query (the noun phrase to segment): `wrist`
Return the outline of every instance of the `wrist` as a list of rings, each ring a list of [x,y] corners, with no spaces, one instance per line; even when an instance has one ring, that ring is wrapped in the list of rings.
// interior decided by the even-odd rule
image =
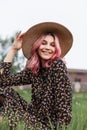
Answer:
[[[12,46],[11,49],[11,51],[16,52],[18,51],[18,49]]]
[[[4,62],[12,62],[15,55],[17,51],[17,49],[13,48],[12,46],[9,51],[4,60]]]

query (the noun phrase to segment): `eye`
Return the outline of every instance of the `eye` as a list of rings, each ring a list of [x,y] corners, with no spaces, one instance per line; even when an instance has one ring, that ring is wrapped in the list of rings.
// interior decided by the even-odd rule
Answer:
[[[55,47],[55,43],[53,42],[52,41],[51,46]]]
[[[46,45],[47,43],[48,42],[44,41],[43,40],[42,45]]]

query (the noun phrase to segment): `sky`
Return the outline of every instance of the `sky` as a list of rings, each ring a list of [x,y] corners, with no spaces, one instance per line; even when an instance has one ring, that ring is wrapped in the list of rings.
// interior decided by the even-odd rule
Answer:
[[[0,37],[3,38],[9,37],[14,35],[16,33],[14,32],[20,31],[24,32],[28,30],[29,28],[35,24],[42,22],[46,22],[49,21],[53,22],[57,22],[64,25],[65,26],[72,32],[74,41],[72,47],[65,57],[66,64],[68,68],[77,69],[83,69],[87,70],[87,60],[86,56],[87,48],[87,0],[0,0]]]

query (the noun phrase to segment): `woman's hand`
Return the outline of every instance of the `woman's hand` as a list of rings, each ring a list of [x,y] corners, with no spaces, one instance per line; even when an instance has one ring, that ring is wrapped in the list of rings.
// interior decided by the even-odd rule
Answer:
[[[23,37],[25,33],[21,34],[21,32],[19,33],[18,34],[15,39],[11,48],[6,56],[4,60],[4,62],[12,62],[13,59],[17,51],[22,48],[22,43]]]
[[[22,48],[22,42],[24,34],[25,33],[21,34],[21,32],[19,32],[14,40],[12,47],[12,49],[17,51],[18,50]]]

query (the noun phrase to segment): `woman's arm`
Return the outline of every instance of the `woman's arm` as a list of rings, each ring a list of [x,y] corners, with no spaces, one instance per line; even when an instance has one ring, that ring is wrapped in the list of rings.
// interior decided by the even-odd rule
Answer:
[[[3,76],[6,77],[10,74],[10,70],[12,63],[13,60],[15,55],[19,49],[20,50],[22,47],[22,41],[24,34],[18,33],[18,34],[15,39],[8,53],[3,61],[4,62],[0,64],[0,74],[1,74],[5,75]]]
[[[22,47],[22,39],[24,35],[24,34],[19,33],[16,37],[12,46],[9,51],[9,52],[6,56],[4,60],[4,62],[12,62],[13,59],[17,51],[21,49]]]
[[[10,74],[6,76],[5,76],[9,70],[8,71],[9,67],[7,67],[5,72],[0,75],[1,85],[1,87],[12,86],[25,85],[33,83],[31,82],[31,78],[32,74],[30,70],[26,68],[20,72],[14,74]],[[8,65],[8,64],[7,63],[7,65]],[[7,68],[8,68],[8,69],[7,70]],[[7,71],[7,72],[6,73],[6,71]]]
[[[24,34],[19,33],[15,39],[13,44],[9,51],[9,52],[5,58],[3,63],[1,64],[0,69],[0,84],[2,84],[2,86],[8,86],[9,84],[9,86],[13,85],[17,85],[31,83],[30,78],[31,73],[29,69],[25,69],[22,71],[18,73],[14,74],[10,74],[10,67],[11,69],[13,59],[16,53],[20,48],[21,50],[22,44],[22,39]]]
[[[55,100],[55,109],[58,119],[59,124],[62,125],[68,125],[70,123],[72,116],[72,89],[71,84],[67,70],[67,69],[63,61],[62,60],[58,60],[60,61],[56,62],[55,67],[54,79],[55,83],[55,96],[54,94]]]

